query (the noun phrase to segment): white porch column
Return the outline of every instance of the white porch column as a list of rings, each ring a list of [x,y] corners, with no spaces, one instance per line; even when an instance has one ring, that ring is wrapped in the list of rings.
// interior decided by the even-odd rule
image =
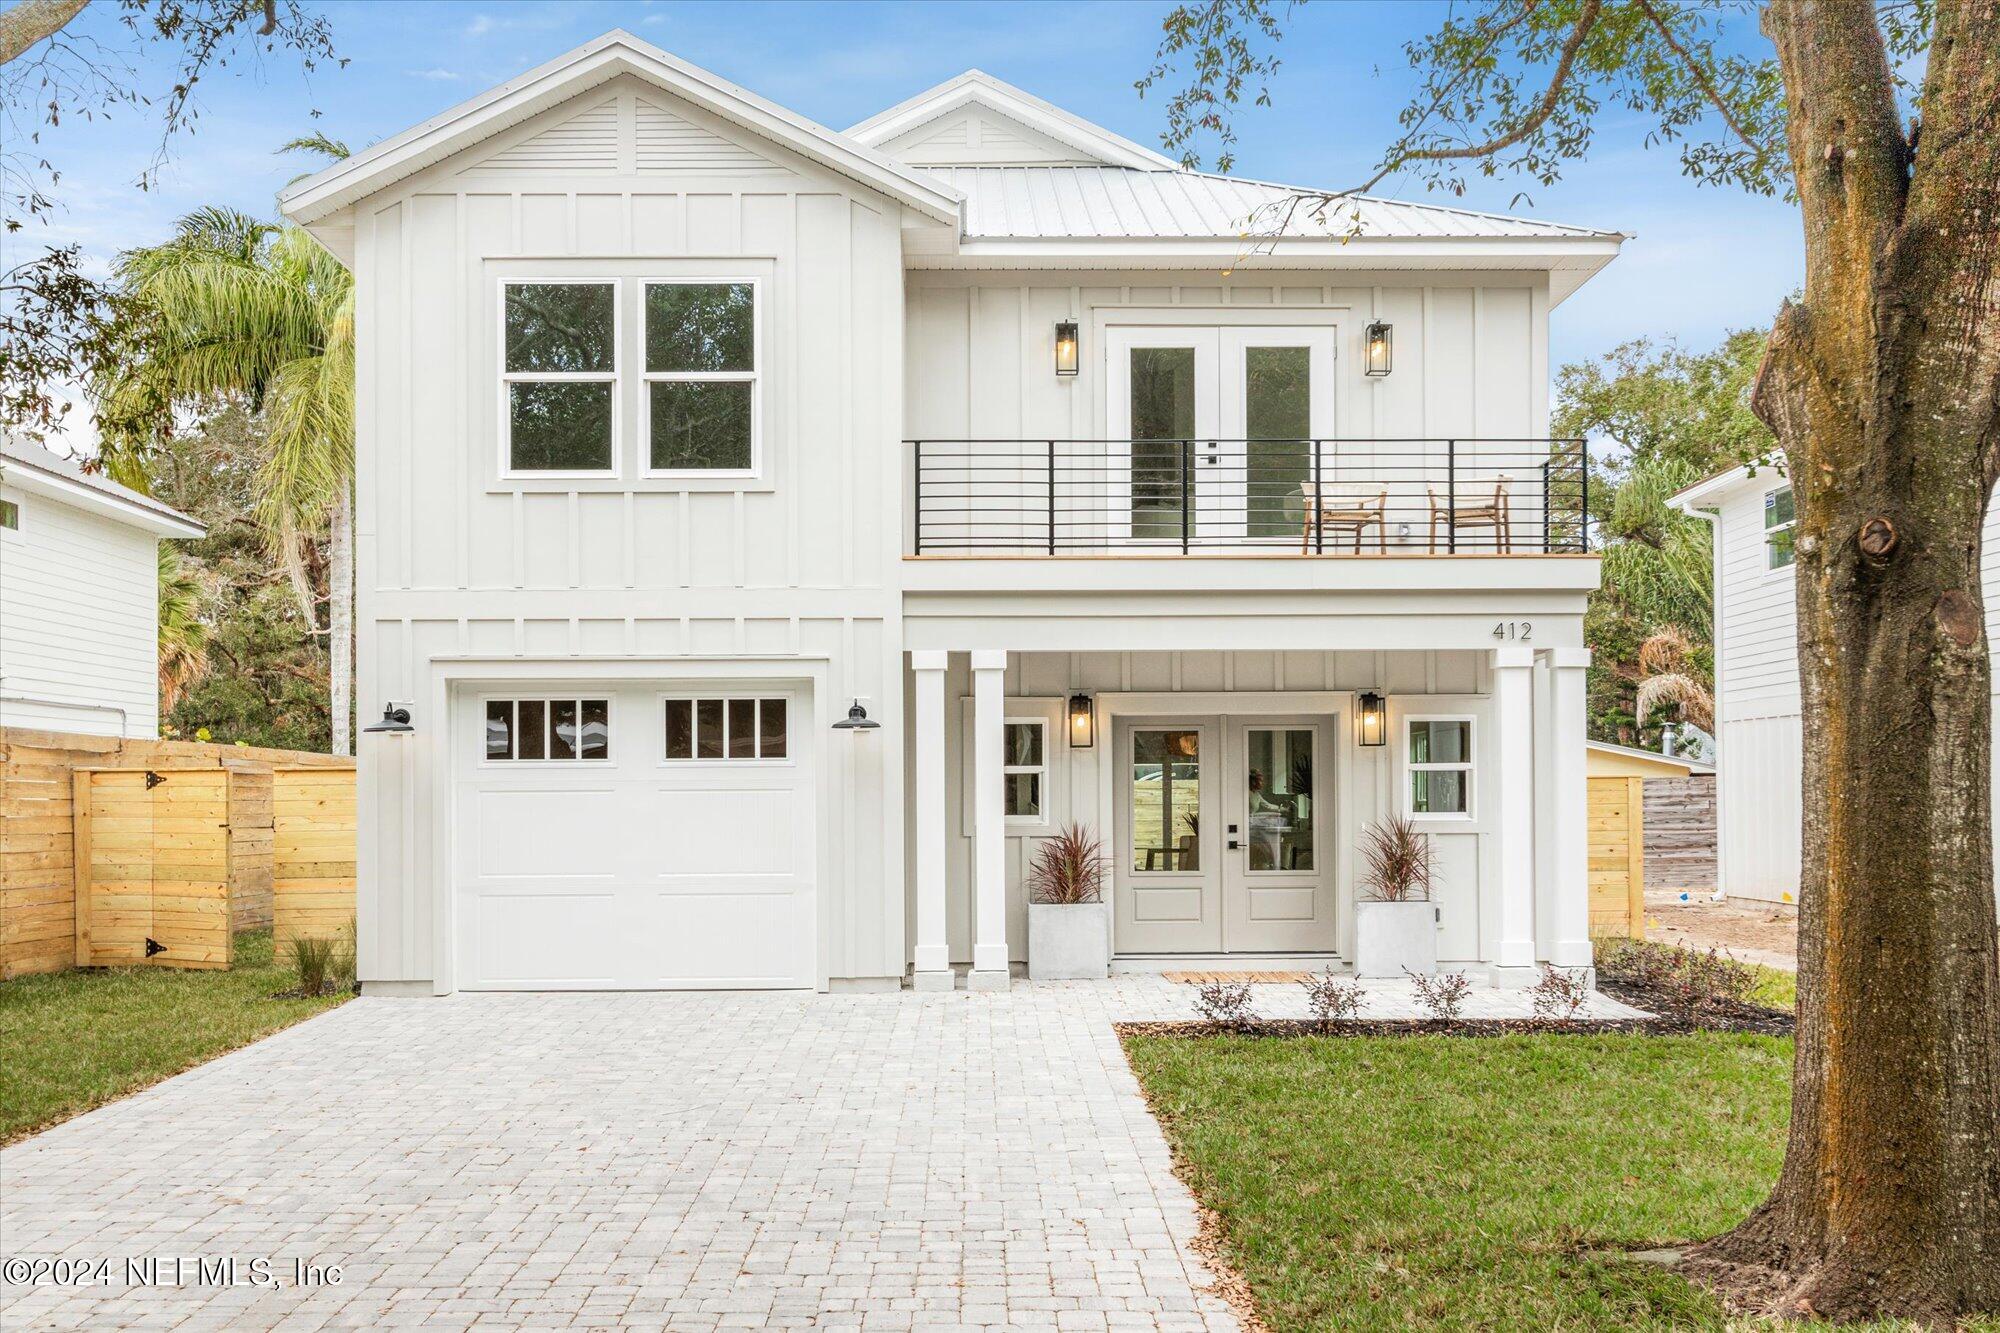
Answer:
[[[1589,915],[1587,805],[1586,671],[1592,654],[1584,648],[1547,649],[1551,719],[1549,854],[1553,916],[1549,962],[1567,968],[1592,966],[1593,956],[1589,935]]]
[[[1007,653],[985,649],[971,653],[974,709],[974,961],[968,984],[973,989],[1008,989],[1010,982],[1008,948],[1006,938],[1006,861],[1004,801],[1004,690]]]
[[[1524,983],[1530,979],[1535,961],[1535,814],[1534,805],[1533,648],[1510,646],[1493,649],[1493,818],[1498,847],[1498,920],[1492,970],[1495,983]]]
[[[955,986],[947,938],[947,836],[945,803],[946,733],[945,676],[949,658],[945,651],[919,650],[911,653],[914,682],[914,830],[916,910],[913,985],[918,991],[949,991]]]

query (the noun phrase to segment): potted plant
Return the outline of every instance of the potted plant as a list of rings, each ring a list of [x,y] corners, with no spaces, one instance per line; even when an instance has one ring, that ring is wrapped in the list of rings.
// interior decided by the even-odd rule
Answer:
[[[1055,835],[1039,842],[1029,869],[1029,975],[1032,980],[1102,979],[1108,976],[1110,951],[1110,918],[1103,891],[1107,863],[1100,839],[1078,824],[1068,824]]]
[[[1436,926],[1431,894],[1434,855],[1428,835],[1418,830],[1409,818],[1397,816],[1370,825],[1364,835],[1361,850],[1365,865],[1360,884],[1363,896],[1357,904],[1355,970],[1359,978],[1400,977],[1407,973],[1428,976],[1436,971]]]

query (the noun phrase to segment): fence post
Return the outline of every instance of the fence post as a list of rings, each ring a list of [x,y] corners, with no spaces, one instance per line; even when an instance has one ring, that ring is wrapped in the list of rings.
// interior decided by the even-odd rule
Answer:
[[[1447,443],[1448,464],[1447,469],[1447,509],[1448,553],[1456,554],[1456,439],[1449,439]]]
[[[1180,455],[1180,492],[1181,548],[1183,554],[1188,554],[1190,550],[1191,522],[1191,477],[1190,472],[1193,449],[1193,440],[1182,440]]]
[[[921,472],[922,464],[922,440],[913,440],[912,444],[913,462],[913,554],[921,556],[923,543],[922,530],[923,523],[922,504],[923,500]]]
[[[1050,439],[1047,443],[1047,501],[1048,505],[1047,534],[1048,553],[1051,557],[1057,554],[1056,499],[1056,442]]]
[[[1316,439],[1311,442],[1313,483],[1313,511],[1311,523],[1315,554],[1323,554],[1323,514],[1322,441]]]

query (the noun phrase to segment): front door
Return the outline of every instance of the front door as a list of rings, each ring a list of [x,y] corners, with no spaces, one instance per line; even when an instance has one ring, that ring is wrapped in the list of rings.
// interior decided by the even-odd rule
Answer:
[[[1335,331],[1329,327],[1235,326],[1227,327],[1119,327],[1108,331],[1107,437],[1128,444],[1114,517],[1129,538],[1175,544],[1290,543],[1298,538],[1305,517],[1302,485],[1312,480],[1312,441],[1335,434],[1332,395]]]
[[[1116,946],[1119,953],[1331,952],[1335,946],[1330,730],[1323,718],[1237,718],[1134,719],[1120,722],[1114,738],[1118,754],[1114,893]]]

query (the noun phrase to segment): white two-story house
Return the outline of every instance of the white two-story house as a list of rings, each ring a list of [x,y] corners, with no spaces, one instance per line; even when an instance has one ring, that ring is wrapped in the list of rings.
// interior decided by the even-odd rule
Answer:
[[[1385,814],[1409,813],[1434,837],[1440,956],[1507,981],[1541,962],[1588,965],[1582,613],[1599,571],[1586,546],[1581,446],[1546,438],[1549,312],[1618,253],[1619,234],[1382,199],[1316,218],[1281,187],[1198,173],[983,74],[966,74],[839,133],[620,32],[609,34],[290,188],[282,205],[357,274],[359,689],[365,709],[406,709],[410,731],[368,734],[362,747],[359,948],[365,990],[418,995],[481,988],[1004,986],[1026,951],[1024,867],[1038,839],[1073,821],[1099,835],[1113,860],[1113,948],[1121,966],[1248,955],[1338,961],[1351,950],[1361,831]]]

